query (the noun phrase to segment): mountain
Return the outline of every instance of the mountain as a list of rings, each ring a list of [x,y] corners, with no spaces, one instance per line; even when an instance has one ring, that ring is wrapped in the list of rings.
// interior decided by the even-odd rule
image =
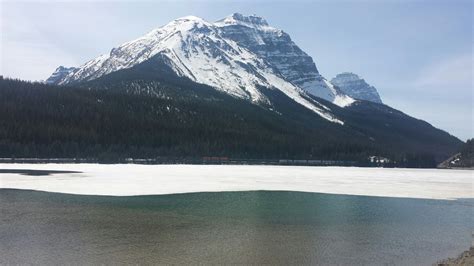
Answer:
[[[329,83],[324,77],[320,75],[312,58],[298,47],[291,39],[289,35],[283,31],[270,26],[265,19],[255,16],[244,16],[238,13],[235,13],[230,16],[216,22],[215,25],[222,31],[222,35],[227,38],[235,41],[272,65],[282,76],[286,80],[296,85],[312,95],[319,97],[342,106],[354,101],[348,97]]]
[[[58,83],[71,73],[77,70],[77,68],[73,67],[69,67],[59,66],[51,75],[45,82],[45,83],[50,84],[56,84]]]
[[[255,16],[245,16],[235,13],[215,23],[210,23],[198,17],[190,16],[177,19],[163,26],[153,30],[144,36],[115,48],[108,54],[100,56],[84,64],[69,75],[58,80],[56,84],[65,84],[73,82],[93,79],[120,69],[131,67],[148,59],[158,54],[166,55],[178,75],[190,78],[197,82],[212,86],[218,89],[224,89],[229,93],[239,97],[249,97],[255,101],[259,101],[260,94],[255,90],[255,85],[271,86],[278,87],[283,86],[292,87],[285,83],[291,83],[313,95],[342,105],[353,102],[320,75],[313,60],[294,43],[288,34],[279,29],[271,27],[263,18]],[[252,73],[253,69],[260,70],[274,74],[286,81],[269,79],[265,80]]]
[[[261,18],[253,16],[246,17],[236,13],[229,17],[215,23],[210,23],[198,17],[190,16],[177,19],[139,38],[111,50],[109,54],[103,55],[88,62],[55,83],[60,85],[72,84],[92,80],[122,69],[130,68],[148,60],[160,58],[162,62],[170,67],[176,75],[188,78],[195,82],[207,85],[236,97],[248,100],[257,104],[272,105],[262,92],[261,88],[278,89],[293,100],[332,122],[343,123],[340,119],[331,114],[330,110],[314,98],[308,97],[307,92],[315,96],[329,100],[340,106],[346,106],[352,103],[353,99],[338,91],[318,73],[315,65],[311,58],[299,49],[283,31],[271,27]],[[247,42],[240,39],[234,34],[240,30],[243,35],[249,34],[247,30],[254,30],[257,26],[262,37],[259,47],[252,46]],[[260,24],[238,24],[239,30],[229,27],[229,22],[236,19],[243,21],[260,21]],[[263,50],[269,51],[264,55]]]
[[[355,99],[364,100],[379,103],[383,103],[378,93],[376,88],[370,85],[363,79],[353,73],[345,72],[340,74],[336,75],[337,76],[330,81],[335,86],[336,86],[344,93]]]
[[[371,155],[387,157],[396,166],[433,166],[453,153],[462,144],[460,140],[429,124],[376,101],[356,100],[343,90],[344,85],[334,85],[321,76],[312,58],[298,47],[285,32],[270,26],[262,17],[246,16],[237,13],[213,23],[191,16],[180,18],[153,30],[139,38],[123,44],[71,71],[58,71],[51,85],[17,83],[7,80],[2,83],[10,89],[0,90],[0,114],[4,114],[0,141],[5,140],[2,156],[14,155],[96,157],[102,154],[114,157],[138,157],[177,156],[184,157],[217,156],[245,158],[291,158],[349,160],[363,162]],[[14,107],[7,102],[19,102]]]

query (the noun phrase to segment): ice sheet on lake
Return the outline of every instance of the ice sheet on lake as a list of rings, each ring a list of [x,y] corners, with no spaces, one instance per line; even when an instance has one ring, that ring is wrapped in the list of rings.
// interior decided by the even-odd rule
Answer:
[[[9,174],[0,174],[0,188],[26,189],[74,194],[123,196],[136,195],[151,195],[198,192],[274,190],[374,196],[439,199],[474,198],[473,189],[473,171],[455,170],[421,169],[397,169],[338,167],[271,166],[215,165],[138,165],[128,164],[110,165],[88,164],[0,164],[0,169],[26,169],[78,171],[82,173],[55,174],[46,176],[30,176],[13,173]]]

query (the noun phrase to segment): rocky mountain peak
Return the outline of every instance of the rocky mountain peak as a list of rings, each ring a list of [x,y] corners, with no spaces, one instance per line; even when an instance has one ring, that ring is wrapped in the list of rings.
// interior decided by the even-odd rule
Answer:
[[[236,42],[271,64],[273,68],[287,80],[296,85],[311,95],[325,99],[341,106],[346,106],[354,101],[345,95],[331,84],[319,73],[315,63],[311,57],[298,47],[288,34],[279,29],[269,26],[265,20],[255,16],[250,16],[246,17],[237,13],[215,23],[220,29],[223,36]],[[257,25],[246,22],[249,21],[263,21],[262,24]]]
[[[269,25],[267,21],[263,18],[255,15],[252,15],[246,16],[239,13],[234,13],[225,18],[216,22],[216,24],[231,25],[241,25],[251,27],[268,27]]]
[[[340,81],[354,81],[361,80],[361,79],[357,74],[350,72],[342,72],[344,73],[337,74],[335,78],[333,79],[336,79]]]
[[[56,69],[51,75],[45,82],[46,83],[51,84],[55,84],[57,83],[66,76],[75,71],[77,69],[74,67],[68,67],[60,66],[56,68]]]
[[[344,72],[337,75],[331,81],[332,84],[340,89],[344,93],[356,99],[370,101],[378,103],[382,103],[380,96],[376,88],[370,85],[363,79],[356,74],[349,72]]]

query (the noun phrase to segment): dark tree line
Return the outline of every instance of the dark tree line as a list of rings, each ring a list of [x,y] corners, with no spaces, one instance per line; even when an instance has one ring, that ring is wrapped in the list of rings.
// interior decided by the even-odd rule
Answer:
[[[303,108],[285,102],[280,95],[268,91],[278,106],[280,113],[244,101],[235,99],[204,87],[191,90],[171,83],[136,81],[132,83],[113,83],[104,89],[90,89],[94,86],[76,88],[55,86],[2,78],[0,82],[0,157],[55,157],[98,158],[105,161],[112,161],[127,158],[151,158],[160,157],[195,158],[206,156],[217,156],[239,158],[351,160],[364,163],[370,155],[377,154],[394,158],[410,167],[431,167],[435,163],[434,154],[396,148],[394,143],[373,141],[365,136],[363,130],[354,130],[354,126],[341,127],[325,121]]]
[[[460,152],[460,160],[458,164],[459,166],[464,167],[474,167],[474,139],[468,139],[466,143],[461,147]]]

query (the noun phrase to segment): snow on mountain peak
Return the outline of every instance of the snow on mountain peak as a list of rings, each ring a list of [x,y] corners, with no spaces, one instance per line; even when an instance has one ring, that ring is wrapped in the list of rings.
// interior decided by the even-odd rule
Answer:
[[[189,29],[194,27],[198,28],[207,27],[212,27],[212,23],[210,23],[201,18],[194,16],[186,16],[184,17],[178,18],[170,22],[164,26],[159,28],[169,28],[178,27],[183,27],[183,28],[179,30],[184,30]]]
[[[245,16],[239,13],[234,13],[229,16],[228,16],[223,19],[216,22],[216,25],[243,25],[243,26],[260,28],[263,27],[269,27],[269,25],[267,21],[263,18],[255,15]]]
[[[285,34],[281,29],[275,28],[269,25],[267,21],[263,18],[255,15],[246,16],[239,13],[233,13],[233,14],[215,22],[214,23],[215,26],[224,29],[229,26],[234,26],[245,27],[250,29],[254,29],[255,31],[268,32],[281,36]]]
[[[205,22],[205,20],[199,17],[191,15],[187,16],[186,16],[175,19],[174,21],[192,21]]]
[[[259,88],[263,87],[279,90],[295,101],[330,121],[342,124],[344,123],[331,114],[330,109],[320,103],[316,104],[305,96],[305,92],[324,98],[344,107],[353,101],[350,97],[341,94],[319,74],[312,59],[290,40],[289,35],[280,30],[270,27],[263,18],[255,16],[246,16],[236,13],[212,24],[199,17],[189,16],[176,19],[159,28],[153,30],[143,36],[112,49],[109,53],[93,59],[61,78],[55,83],[66,84],[73,82],[92,80],[116,71],[133,67],[158,55],[163,58],[167,58],[166,63],[178,76],[186,77],[195,82],[205,84],[236,97],[247,99],[253,102],[271,104]],[[246,26],[236,28],[232,26]]]
[[[69,67],[59,66],[51,75],[46,81],[45,79],[45,83],[52,84],[56,84],[62,79],[68,75],[76,70],[76,68],[74,67]]]
[[[269,26],[267,22],[259,17],[253,16],[246,17],[237,13],[215,23],[216,26],[220,28],[224,37],[235,41],[271,64],[274,69],[284,78],[310,94],[332,102],[342,107],[347,106],[351,100],[348,96],[342,97],[343,94],[339,89],[334,87],[321,75],[320,75],[312,58],[298,47],[292,40],[290,36],[281,30]]]

